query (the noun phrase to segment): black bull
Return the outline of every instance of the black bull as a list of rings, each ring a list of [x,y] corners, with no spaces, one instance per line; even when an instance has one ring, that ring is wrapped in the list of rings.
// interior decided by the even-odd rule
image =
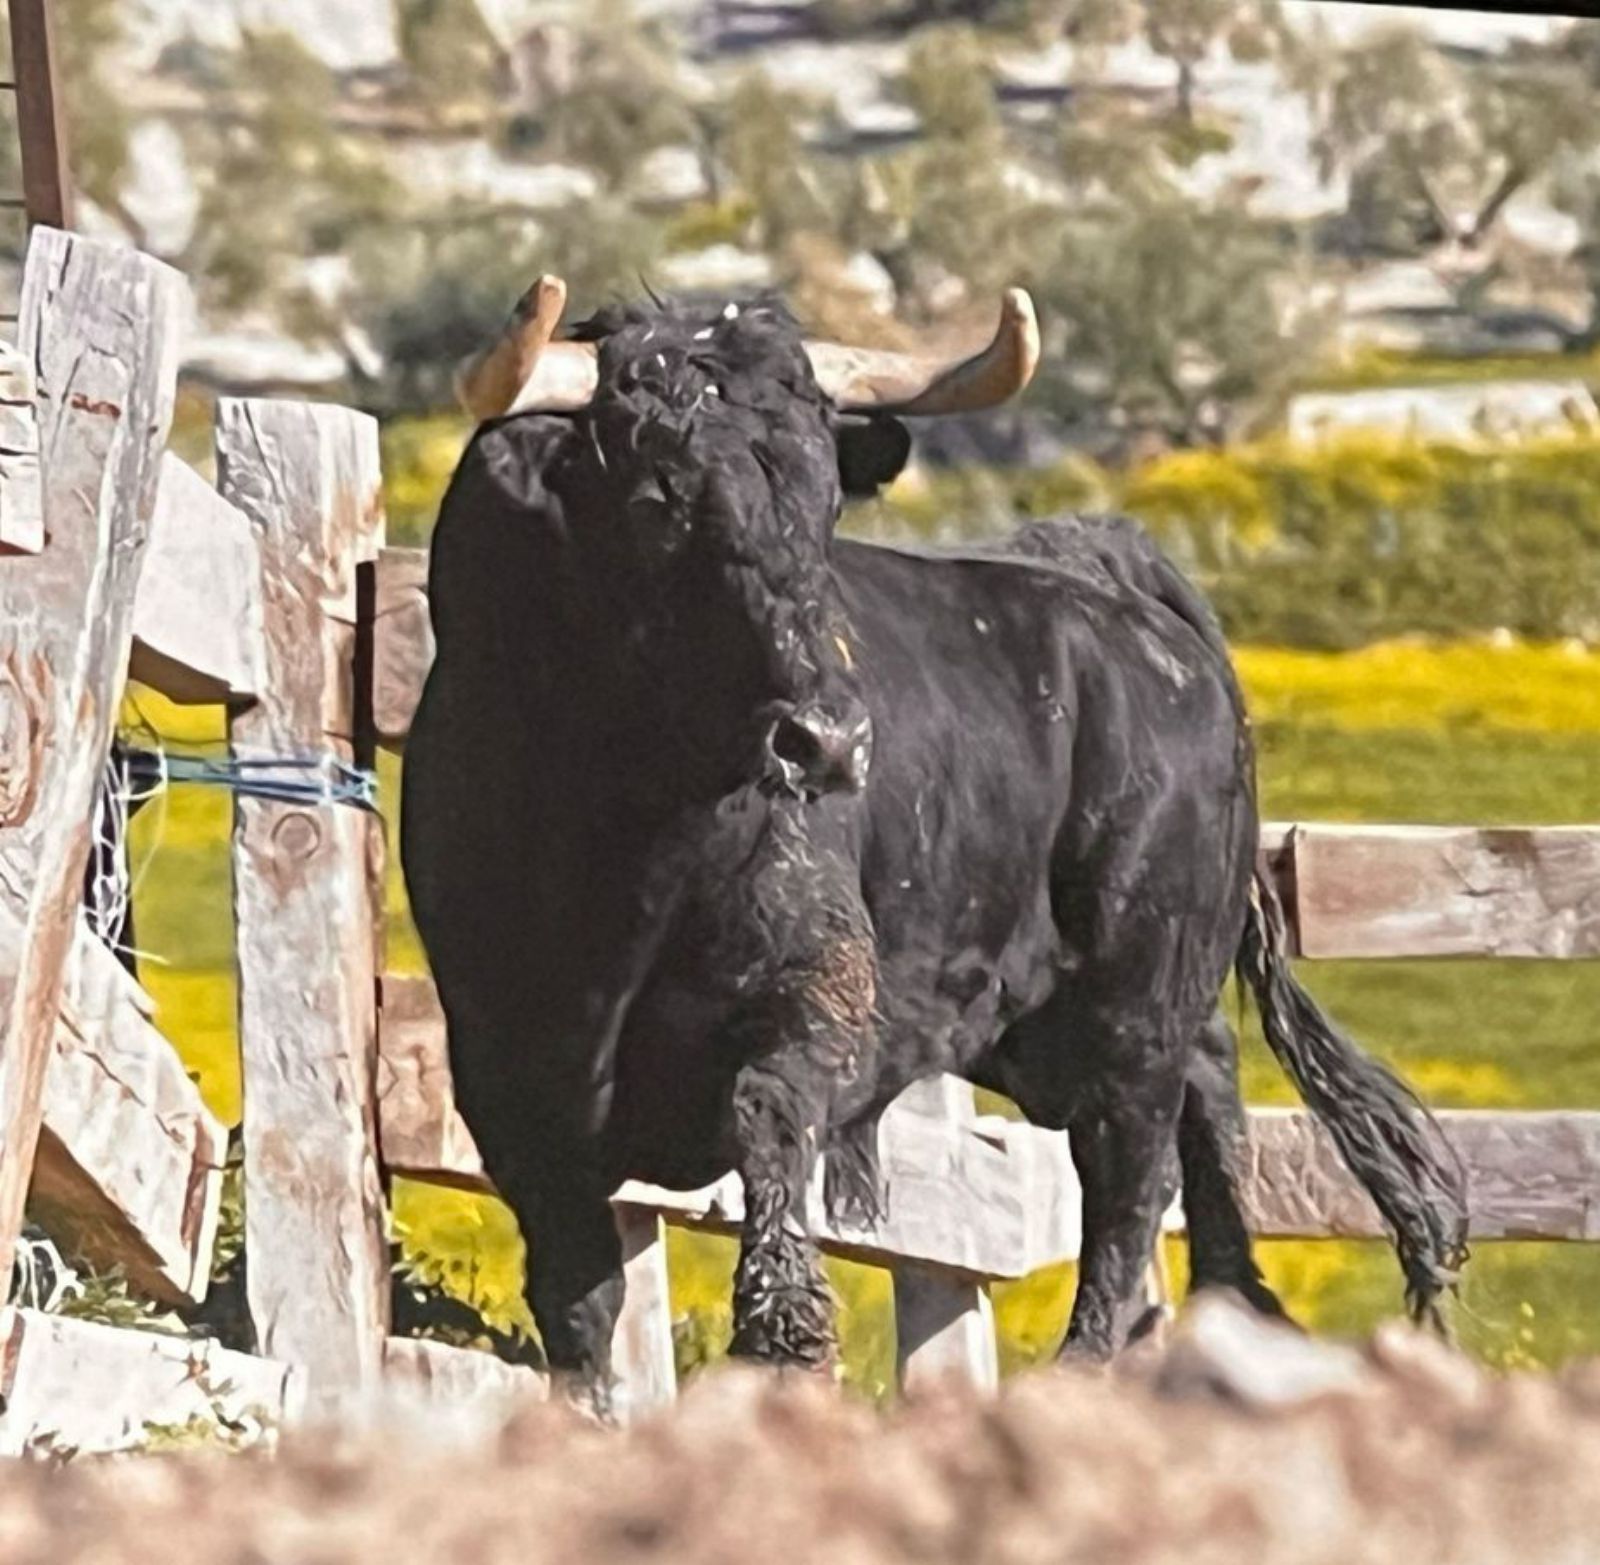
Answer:
[[[1099,1359],[1141,1329],[1144,1272],[1179,1158],[1195,1285],[1227,1285],[1276,1310],[1253,1262],[1232,1176],[1241,1129],[1233,1040],[1216,1007],[1230,967],[1256,996],[1270,1044],[1381,1209],[1394,1235],[1414,1310],[1427,1311],[1460,1262],[1465,1221],[1462,1175],[1412,1094],[1330,1025],[1289,972],[1274,891],[1255,864],[1258,827],[1249,726],[1217,625],[1203,600],[1137,528],[1120,520],[1034,523],[997,548],[929,554],[834,539],[842,468],[872,453],[826,404],[783,312],[762,305],[702,317],[666,310],[601,327],[599,388],[592,407],[572,416],[521,414],[480,430],[453,479],[432,546],[431,589],[438,653],[407,748],[402,841],[410,894],[447,1014],[456,1093],[491,1175],[531,1237],[529,1299],[551,1363],[604,1393],[623,1272],[607,1196],[627,1176],[691,1188],[737,1168],[748,1200],[735,1295],[735,1352],[814,1364],[831,1351],[831,1307],[803,1221],[803,1188],[818,1147],[830,1149],[833,1201],[872,1206],[876,1118],[908,1082],[945,1070],[1009,1094],[1035,1123],[1069,1130],[1084,1197],[1084,1249],[1066,1351]]]

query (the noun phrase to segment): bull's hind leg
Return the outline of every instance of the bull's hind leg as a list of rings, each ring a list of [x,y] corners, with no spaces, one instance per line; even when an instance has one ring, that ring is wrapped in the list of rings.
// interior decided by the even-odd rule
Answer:
[[[1147,1298],[1146,1279],[1163,1214],[1170,1201],[1178,1120],[1184,1092],[1185,1030],[1147,1004],[1118,1003],[1103,995],[1093,1004],[1081,994],[1061,994],[1018,1026],[1003,1044],[999,1080],[1033,1123],[1069,1132],[1072,1156],[1082,1189],[1082,1246],[1077,1293],[1062,1357],[1092,1362],[1108,1360],[1153,1324],[1158,1311]]]
[[[1140,1070],[1093,1083],[1082,1105],[1067,1121],[1073,1158],[1083,1192],[1083,1239],[1077,1295],[1062,1352],[1063,1357],[1093,1362],[1108,1360],[1150,1325],[1153,1311],[1144,1285],[1168,1198],[1168,1171],[1182,1096],[1181,1061],[1170,1040],[1152,1035]]]
[[[1237,1192],[1238,1171],[1247,1133],[1239,1090],[1235,1039],[1224,1018],[1216,1014],[1199,1034],[1189,1056],[1178,1137],[1189,1253],[1191,1291],[1212,1287],[1232,1288],[1260,1313],[1280,1317],[1286,1312],[1257,1269]]]

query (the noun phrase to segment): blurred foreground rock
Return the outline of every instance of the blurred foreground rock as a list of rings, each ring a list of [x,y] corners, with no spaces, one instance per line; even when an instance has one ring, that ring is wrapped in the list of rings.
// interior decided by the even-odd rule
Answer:
[[[199,1454],[0,1467],[0,1555],[9,1565],[248,1562],[462,1561],[480,1565],[625,1565],[628,1561],[858,1565],[1062,1563],[1075,1565],[1561,1565],[1600,1558],[1600,1518],[1590,1490],[1600,1463],[1600,1382],[1594,1366],[1556,1377],[1493,1377],[1428,1337],[1387,1330],[1363,1351],[1316,1341],[1210,1301],[1186,1313],[1165,1350],[1112,1375],[1034,1371],[986,1401],[950,1388],[883,1414],[819,1381],[729,1370],[706,1375],[673,1411],[619,1435],[593,1427],[555,1403],[494,1414],[471,1442],[429,1440],[425,1421],[381,1431],[287,1438],[276,1456]]]

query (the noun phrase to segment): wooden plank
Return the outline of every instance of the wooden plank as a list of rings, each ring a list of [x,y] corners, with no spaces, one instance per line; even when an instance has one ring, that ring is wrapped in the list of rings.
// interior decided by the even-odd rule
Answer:
[[[413,718],[426,675],[436,651],[428,610],[427,589],[428,553],[421,549],[385,549],[379,556],[376,572],[372,709],[375,727],[381,743],[389,749],[402,749]]]
[[[10,343],[0,343],[0,557],[10,554],[36,554],[43,548],[45,539],[36,396],[32,364]]]
[[[11,0],[9,12],[25,207],[29,224],[45,224],[60,229],[71,229],[75,219],[64,108],[60,94],[50,0]]]
[[[1078,1186],[1066,1135],[983,1115],[964,1124],[928,1117],[926,1088],[886,1114],[879,1144],[889,1192],[889,1212],[874,1228],[831,1224],[814,1187],[808,1211],[813,1231],[830,1252],[894,1265],[902,1260],[970,1276],[1011,1277],[1078,1254],[1081,1238]],[[1438,1117],[1470,1168],[1475,1233],[1480,1237],[1600,1238],[1600,1114],[1442,1111]],[[1346,1174],[1326,1137],[1302,1110],[1251,1110],[1255,1150],[1246,1195],[1259,1233],[1276,1236],[1380,1234],[1375,1210]],[[428,979],[385,979],[384,1053],[390,1051],[390,1016],[400,1015],[410,1092],[404,1096],[405,1146],[417,1153],[403,1170],[417,1178],[434,1178],[421,1150],[448,1148],[451,1161],[439,1171],[450,1181],[471,1184],[483,1176],[468,1133],[450,1100],[442,1024]],[[670,1221],[736,1233],[744,1212],[740,1181],[733,1176],[691,1193],[630,1182],[616,1199],[663,1213]],[[1181,1231],[1181,1211],[1175,1208],[1167,1228]],[[385,1114],[400,1096],[385,1098]]]
[[[878,1224],[833,1223],[821,1197],[826,1170],[819,1165],[808,1200],[808,1224],[829,1253],[885,1264],[899,1257],[981,1276],[1021,1276],[1049,1259],[1077,1250],[1078,1214],[1064,1136],[992,1117],[963,1124],[927,1115],[914,1094],[911,1104],[891,1107],[880,1129],[880,1164],[888,1189],[888,1209]],[[449,1074],[443,1019],[431,980],[389,975],[384,978],[380,1051],[400,1058],[386,1076],[396,1086],[381,1099],[386,1163],[392,1172],[469,1186],[482,1179],[481,1164],[447,1091]],[[632,1181],[617,1192],[616,1201],[661,1211],[668,1220],[719,1232],[737,1232],[743,1216],[742,1186],[731,1174],[714,1185],[690,1193]],[[431,1149],[445,1149],[451,1161],[435,1171],[423,1157]],[[401,1128],[392,1135],[386,1119],[401,1112]],[[391,1148],[408,1161],[393,1162]]]
[[[65,960],[72,941],[88,849],[89,823],[128,664],[134,599],[164,440],[171,417],[181,330],[188,317],[188,288],[176,272],[134,252],[38,228],[25,265],[20,349],[36,370],[41,449],[51,454],[44,475],[44,508],[50,539],[41,554],[8,559],[0,569],[0,1252],[0,1277],[8,1276],[39,1134],[44,1076],[54,1038]]]
[[[1309,957],[1460,956],[1564,958],[1600,956],[1600,829],[1589,827],[1504,828],[1302,825],[1292,835],[1296,911],[1301,953]]]
[[[973,1276],[1017,1278],[1052,1260],[1076,1253],[1079,1233],[1075,1202],[1049,1198],[1030,1210],[1041,1190],[1037,1175],[1041,1138],[1051,1134],[1017,1122],[986,1120],[975,1126],[956,1126],[899,1114],[891,1107],[880,1126],[880,1164],[887,1206],[877,1222],[833,1221],[821,1197],[826,1164],[823,1158],[808,1194],[807,1226],[826,1252],[880,1266],[906,1261]],[[742,1186],[734,1174],[711,1186],[687,1193],[634,1181],[622,1186],[616,1198],[654,1207],[672,1221],[717,1232],[737,1233],[744,1215]]]
[[[163,456],[146,560],[135,602],[131,676],[179,703],[210,704],[251,697],[260,690],[266,671],[260,561],[248,521],[199,474],[170,451]]]
[[[976,1117],[973,1086],[969,1083],[953,1075],[941,1075],[916,1082],[905,1088],[896,1101],[898,1111],[955,1124],[971,1124]]]
[[[266,1433],[297,1416],[304,1399],[303,1375],[290,1365],[225,1349],[215,1342],[126,1329],[9,1307],[0,1314],[0,1455],[60,1456],[130,1450],[148,1444],[153,1433],[198,1424],[231,1426],[230,1430]]]
[[[208,1290],[227,1143],[227,1130],[208,1109],[174,1049],[153,1025],[151,1000],[115,956],[81,922],[71,957],[44,1097],[44,1121],[28,1204],[30,1212],[68,1251],[102,1269],[120,1267],[137,1290],[159,1301],[176,1304],[199,1302]]]
[[[1437,1114],[1442,1127],[1468,1168],[1472,1237],[1589,1240],[1600,1238],[1600,1113],[1559,1111],[1446,1111]],[[1270,1237],[1381,1237],[1384,1231],[1374,1206],[1344,1168],[1325,1132],[1303,1111],[1259,1109],[1250,1113],[1251,1149],[1249,1175],[1242,1192],[1252,1231]]]
[[[421,1397],[426,1402],[446,1405],[481,1401],[486,1398],[501,1401],[545,1400],[548,1395],[548,1378],[526,1366],[506,1363],[490,1353],[427,1339],[391,1337],[385,1342],[383,1361],[385,1383]]]
[[[614,1210],[623,1248],[626,1296],[613,1336],[612,1369],[616,1384],[616,1414],[626,1423],[675,1401],[677,1388],[664,1223],[658,1211],[618,1203]]]
[[[481,1191],[492,1189],[475,1144],[455,1104],[442,1016],[436,990],[428,978],[391,975],[383,977],[380,994],[380,1041],[377,1080],[380,1145],[384,1167],[390,1172]]]
[[[380,1378],[389,1307],[388,1255],[376,1151],[376,978],[382,918],[373,889],[384,845],[378,815],[349,803],[288,803],[240,793],[234,809],[234,889],[239,977],[250,1308],[264,1352],[308,1366],[312,1408],[320,1412]],[[231,713],[230,738],[236,753],[255,758],[352,757],[357,569],[381,540],[382,511],[376,422],[363,415],[326,405],[225,399],[218,407],[219,489],[249,520],[262,561],[266,676],[258,703]]]
[[[960,1382],[985,1391],[998,1389],[999,1371],[993,1308],[986,1284],[980,1280],[903,1264],[893,1269],[897,1341],[897,1375],[902,1391],[914,1394],[944,1383]]]

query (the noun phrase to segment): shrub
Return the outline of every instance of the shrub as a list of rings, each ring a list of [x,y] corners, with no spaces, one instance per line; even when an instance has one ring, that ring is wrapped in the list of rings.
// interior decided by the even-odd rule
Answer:
[[[1175,452],[1124,475],[1103,474],[1081,460],[1051,473],[937,475],[917,488],[900,488],[853,522],[871,532],[945,538],[1002,531],[1013,517],[1040,514],[1039,498],[1049,496],[1052,509],[1112,505],[1139,517],[1210,594],[1234,639],[1328,648],[1356,646],[1402,634],[1475,635],[1502,628],[1533,639],[1600,639],[1600,439],[1576,434],[1511,446],[1430,445],[1391,437],[1360,436],[1329,445],[1302,446],[1277,439],[1217,450]]]

